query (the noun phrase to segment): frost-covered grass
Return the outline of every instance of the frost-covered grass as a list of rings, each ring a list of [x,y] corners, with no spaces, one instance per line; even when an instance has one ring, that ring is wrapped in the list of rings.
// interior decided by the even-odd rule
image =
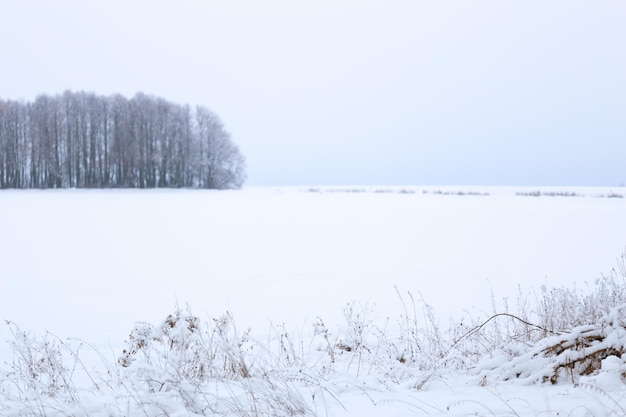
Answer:
[[[403,306],[403,315],[387,319],[384,328],[376,326],[376,305],[351,301],[343,309],[344,323],[330,329],[319,316],[306,334],[297,334],[281,325],[273,328],[265,341],[252,338],[248,329],[240,330],[230,312],[206,321],[193,314],[190,308],[178,308],[157,324],[136,322],[115,362],[107,359],[99,352],[100,362],[89,367],[83,357],[85,350],[94,349],[85,342],[61,339],[50,334],[35,335],[20,329],[16,324],[7,321],[14,358],[0,369],[0,411],[7,415],[218,415],[222,416],[293,415],[339,415],[350,411],[343,401],[357,393],[370,400],[373,414],[389,409],[384,401],[373,399],[385,392],[394,411],[400,404],[433,415],[472,413],[477,406],[492,415],[493,400],[503,401],[510,415],[536,415],[556,411],[526,404],[523,410],[496,393],[539,383],[586,391],[599,404],[582,402],[558,410],[575,415],[593,415],[598,408],[605,415],[623,415],[626,404],[624,381],[626,377],[626,275],[623,268],[625,255],[620,259],[620,272],[599,279],[592,288],[581,291],[565,288],[542,289],[540,297],[519,305],[517,312],[510,312],[508,306],[484,320],[476,317],[473,323],[453,320],[447,328],[440,328],[428,305],[419,306],[412,294],[398,292],[398,300]],[[462,380],[469,398],[448,402],[444,409],[436,394],[448,383],[452,393],[460,388],[453,380]],[[425,316],[418,318],[417,309],[426,310]],[[476,388],[484,389],[476,400]],[[431,402],[419,400],[421,394]]]
[[[626,219],[622,200],[590,198],[607,190],[574,190],[581,198],[536,198],[516,195],[516,190],[484,189],[452,191],[381,192],[376,189],[352,193],[252,189],[228,193],[176,191],[88,191],[0,193],[0,217],[7,242],[1,243],[3,283],[0,337],[8,342],[0,347],[0,415],[234,415],[330,415],[334,416],[413,415],[623,415],[626,402],[623,374],[625,279],[624,257],[614,258],[624,247]]]

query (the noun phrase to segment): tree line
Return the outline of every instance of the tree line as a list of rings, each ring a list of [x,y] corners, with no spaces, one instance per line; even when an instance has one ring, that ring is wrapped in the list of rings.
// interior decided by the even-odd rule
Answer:
[[[232,141],[216,114],[201,106],[192,109],[187,105],[177,105],[164,99],[139,93],[129,100],[121,95],[101,96],[92,93],[67,91],[59,96],[40,95],[32,102],[0,100],[0,188],[103,188],[126,187],[134,188],[183,187],[222,189],[239,188],[245,179],[245,161],[237,146]]]

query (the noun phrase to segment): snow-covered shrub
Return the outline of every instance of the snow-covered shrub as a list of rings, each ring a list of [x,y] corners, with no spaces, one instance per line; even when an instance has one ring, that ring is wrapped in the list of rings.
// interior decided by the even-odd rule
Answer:
[[[510,337],[502,343],[494,343],[492,352],[486,352],[476,370],[485,382],[496,380],[520,379],[530,382],[549,382],[554,383],[563,381],[578,382],[582,376],[593,375],[601,371],[603,361],[610,356],[622,362],[624,371],[620,377],[626,378],[626,292],[626,250],[618,259],[618,269],[594,281],[594,285],[583,290],[576,288],[541,288],[541,295],[533,307],[524,306],[522,318],[509,314],[496,314],[464,336],[469,343],[482,333],[488,322],[493,321],[500,316],[507,316],[513,319],[515,332],[520,337]],[[528,331],[531,327],[539,331]],[[530,318],[525,314],[530,310]]]
[[[325,353],[326,363],[316,358],[316,370],[324,369],[324,377],[338,376],[354,378],[353,382],[363,386],[373,385],[372,387],[409,380],[417,380],[416,385],[421,385],[433,375],[434,371],[444,366],[442,359],[448,345],[444,335],[440,331],[430,306],[424,303],[423,314],[425,324],[418,321],[414,297],[409,293],[412,309],[408,308],[399,292],[399,297],[404,306],[404,314],[395,320],[388,318],[381,324],[374,304],[351,301],[343,309],[344,323],[334,332],[327,327],[319,316],[314,324],[314,338],[313,345],[318,352]]]
[[[560,332],[591,323],[596,323],[605,316],[614,308],[626,302],[626,275],[620,277],[615,271],[594,281],[594,285],[583,290],[576,287],[568,288],[563,287],[547,289],[544,285],[541,289],[541,294],[535,312],[538,325],[553,332]]]
[[[613,357],[622,362],[622,378],[626,378],[625,350],[626,352],[626,304],[614,308],[596,324],[582,325],[561,333],[556,333],[537,342],[518,355],[510,355],[501,350],[495,355],[479,364],[475,371],[484,383],[499,380],[510,380],[517,379],[532,383],[550,382],[555,383],[565,381],[577,383],[581,376],[597,374],[601,369],[602,361],[609,357]]]
[[[118,360],[122,366],[132,372],[144,374],[144,380],[155,390],[159,391],[165,388],[171,380],[177,381],[182,380],[204,381],[210,378],[226,378],[231,379],[246,378],[251,375],[246,363],[245,354],[248,331],[241,335],[237,331],[232,315],[228,313],[214,320],[211,329],[188,310],[184,311],[178,308],[157,327],[147,323],[138,323],[131,332],[125,349]]]
[[[73,356],[68,345],[64,344],[57,338],[47,333],[42,337],[38,337],[28,332],[21,330],[16,324],[6,321],[13,338],[11,344],[14,352],[13,361],[5,375],[6,378],[16,382],[15,390],[18,396],[27,399],[42,396],[54,397],[58,395],[68,395],[72,396],[76,394],[72,382],[72,368],[70,362]]]
[[[369,344],[374,343],[373,336],[373,322],[376,315],[374,304],[366,303],[361,303],[353,300],[346,305],[343,310],[343,314],[346,322],[344,326],[340,329],[341,336],[337,346],[340,350],[348,352],[354,352],[371,351]]]
[[[298,379],[296,384],[291,384],[288,369],[295,364],[295,348],[287,332],[281,332],[279,338],[281,346],[276,356],[270,349],[258,345],[249,340],[249,330],[239,334],[232,316],[229,312],[208,322],[200,320],[188,310],[178,309],[157,326],[138,322],[128,338],[127,347],[117,361],[124,370],[120,382],[138,398],[140,403],[156,404],[164,410],[168,410],[172,401],[182,404],[185,411],[200,415],[241,416],[274,415],[279,416],[312,415],[309,401],[304,398],[297,386],[302,384],[303,378]]]

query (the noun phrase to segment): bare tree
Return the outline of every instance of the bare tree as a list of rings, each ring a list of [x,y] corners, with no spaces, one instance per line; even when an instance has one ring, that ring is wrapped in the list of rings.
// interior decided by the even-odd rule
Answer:
[[[203,107],[196,108],[198,147],[197,154],[199,159],[197,165],[199,171],[197,175],[201,187],[223,189],[240,188],[245,180],[245,161],[237,146],[233,143],[218,117],[214,113]]]

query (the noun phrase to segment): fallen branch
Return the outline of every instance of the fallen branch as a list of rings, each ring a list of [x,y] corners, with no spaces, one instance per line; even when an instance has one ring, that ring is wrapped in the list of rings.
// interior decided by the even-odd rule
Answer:
[[[550,330],[538,325],[529,322],[515,315],[508,313],[497,313],[488,318],[488,319],[479,325],[471,329],[467,332],[454,341],[446,353],[447,354],[455,347],[459,344],[461,340],[471,336],[476,333],[480,330],[487,324],[494,319],[500,317],[507,317],[515,319],[528,326],[544,331],[545,333],[556,334],[556,333]]]

